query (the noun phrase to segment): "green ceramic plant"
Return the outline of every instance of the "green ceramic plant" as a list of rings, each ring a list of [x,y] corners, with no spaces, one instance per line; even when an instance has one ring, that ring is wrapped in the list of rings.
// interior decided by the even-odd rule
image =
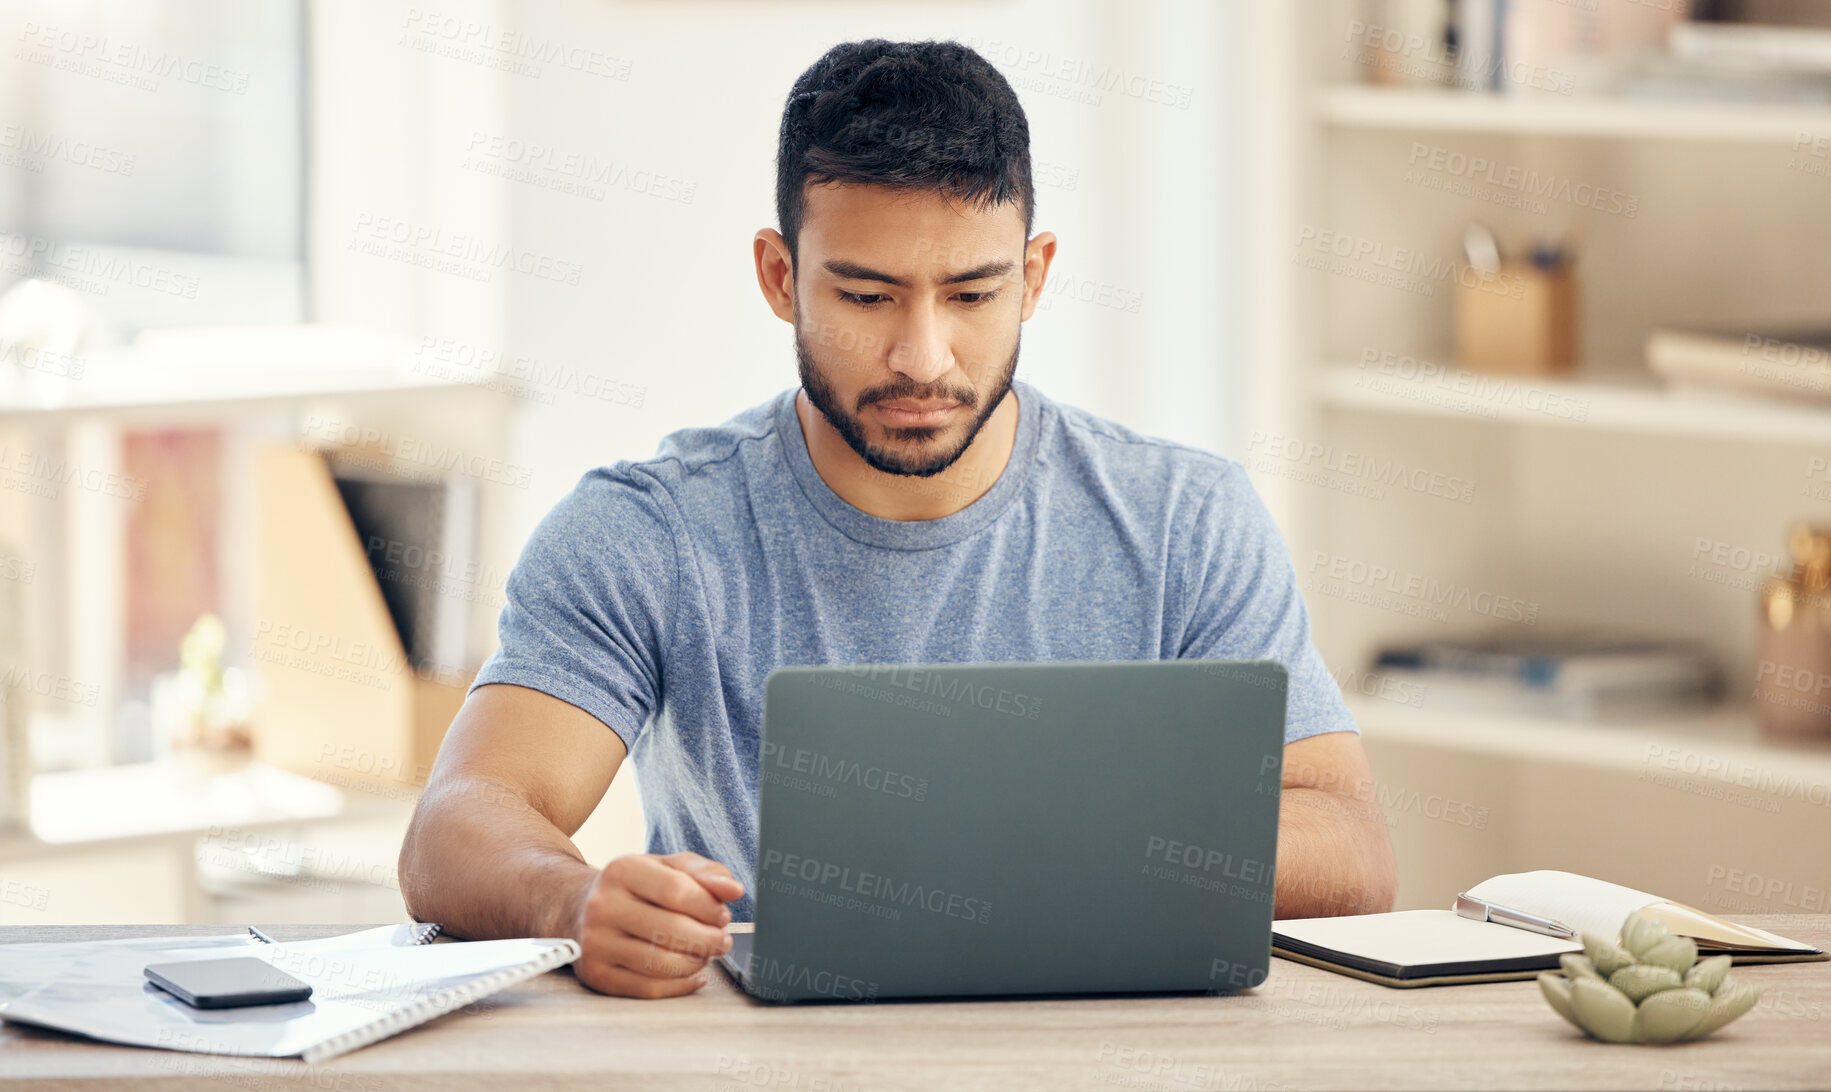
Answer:
[[[1636,912],[1625,920],[1618,943],[1583,933],[1584,955],[1562,955],[1563,976],[1543,972],[1537,979],[1546,999],[1561,1016],[1597,1040],[1618,1043],[1661,1043],[1702,1038],[1743,1015],[1759,1000],[1760,988],[1730,981],[1727,976],[1732,957],[1724,955],[1698,960],[1696,944],[1691,938],[1671,935],[1662,923]]]

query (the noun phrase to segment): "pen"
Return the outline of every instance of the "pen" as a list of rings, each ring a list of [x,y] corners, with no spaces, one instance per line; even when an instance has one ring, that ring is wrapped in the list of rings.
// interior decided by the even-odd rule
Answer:
[[[249,933],[262,942],[270,944],[278,943],[275,940],[251,924],[248,928]]]
[[[1562,923],[1550,918],[1532,914],[1485,901],[1465,893],[1458,893],[1455,908],[1457,915],[1480,921],[1489,921],[1557,938],[1576,938],[1576,932]]]
[[[1501,272],[1503,259],[1498,242],[1493,232],[1482,223],[1470,223],[1465,230],[1464,242],[1465,256],[1470,267],[1483,275],[1492,276]]]

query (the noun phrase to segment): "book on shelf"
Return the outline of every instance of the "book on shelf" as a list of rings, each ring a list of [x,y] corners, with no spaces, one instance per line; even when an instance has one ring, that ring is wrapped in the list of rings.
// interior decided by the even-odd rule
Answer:
[[[1831,27],[1825,27],[1709,21],[1686,21],[1675,25],[1668,33],[1668,49],[1674,58],[1715,65],[1831,73]]]
[[[1374,670],[1395,681],[1409,683],[1420,696],[1419,705],[1578,719],[1630,716],[1702,704],[1718,696],[1722,676],[1714,656],[1701,646],[1684,642],[1579,633],[1504,634],[1388,646],[1377,655]]]
[[[1452,11],[1452,35],[1454,39],[1456,64],[1454,82],[1457,87],[1471,91],[1489,91],[1497,88],[1500,69],[1501,41],[1501,21],[1498,0],[1454,0]]]
[[[1661,54],[1644,58],[1624,77],[1621,93],[1625,98],[1641,99],[1813,105],[1831,102],[1831,73],[1724,64],[1679,58]]]
[[[1454,909],[1431,909],[1342,917],[1275,920],[1272,953],[1283,958],[1395,988],[1479,983],[1534,978],[1539,972],[1559,969],[1559,956],[1583,951],[1582,933],[1615,940],[1628,915],[1637,912],[1656,918],[1673,934],[1694,938],[1701,955],[1729,954],[1735,964],[1823,961],[1828,958],[1823,950],[1632,888],[1563,871],[1543,870],[1492,877],[1465,893],[1482,902],[1549,919],[1570,929],[1575,937],[1553,936],[1496,921],[1463,916]]]
[[[1648,366],[1656,374],[1672,383],[1792,398],[1804,395],[1831,401],[1831,328],[1810,328],[1755,330],[1726,330],[1658,328],[1649,335],[1645,349]]]
[[[454,473],[432,481],[355,468],[341,461],[332,461],[334,479],[410,661],[417,667],[456,670],[469,664],[468,617],[479,570],[479,525],[477,481]]]
[[[392,521],[410,516],[405,508],[366,528],[367,516],[353,512],[335,478],[351,479],[376,466],[374,459],[329,459],[324,451],[277,443],[262,446],[257,459],[255,617],[266,620],[257,631],[255,659],[261,680],[253,728],[255,757],[262,762],[349,788],[395,793],[424,783],[475,670],[466,657],[432,642],[442,619],[462,620],[464,606],[491,585],[458,548],[440,545],[437,559],[428,550],[431,541],[445,541],[446,518],[433,519],[431,501],[413,506],[417,521],[402,529]],[[327,764],[326,755],[353,753],[377,757],[365,766]],[[403,477],[381,462],[387,476]],[[441,487],[423,483],[421,493]]]

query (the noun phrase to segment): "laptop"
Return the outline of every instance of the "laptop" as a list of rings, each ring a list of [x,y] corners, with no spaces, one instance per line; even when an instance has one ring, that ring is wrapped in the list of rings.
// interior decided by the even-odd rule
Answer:
[[[753,933],[738,933],[722,962],[743,991],[761,1000],[863,1002],[894,998],[1239,990],[1259,985],[1269,972],[1287,673],[1273,661],[1172,660],[1168,661],[783,667],[767,676],[759,769],[759,832]]]

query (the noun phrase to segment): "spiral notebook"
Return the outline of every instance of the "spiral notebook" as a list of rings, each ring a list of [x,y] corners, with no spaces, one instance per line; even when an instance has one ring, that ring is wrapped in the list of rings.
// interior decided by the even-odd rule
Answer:
[[[309,1063],[323,1061],[416,1026],[579,958],[579,944],[566,937],[435,943],[438,926],[403,923],[314,941],[267,943],[255,936],[136,938],[128,941],[2,945],[0,956],[0,1018],[128,1045],[256,1057],[298,1057]],[[142,971],[147,963],[219,958],[229,954],[255,956],[313,986],[313,997],[301,1002],[225,1009],[195,1009],[148,982]]]

